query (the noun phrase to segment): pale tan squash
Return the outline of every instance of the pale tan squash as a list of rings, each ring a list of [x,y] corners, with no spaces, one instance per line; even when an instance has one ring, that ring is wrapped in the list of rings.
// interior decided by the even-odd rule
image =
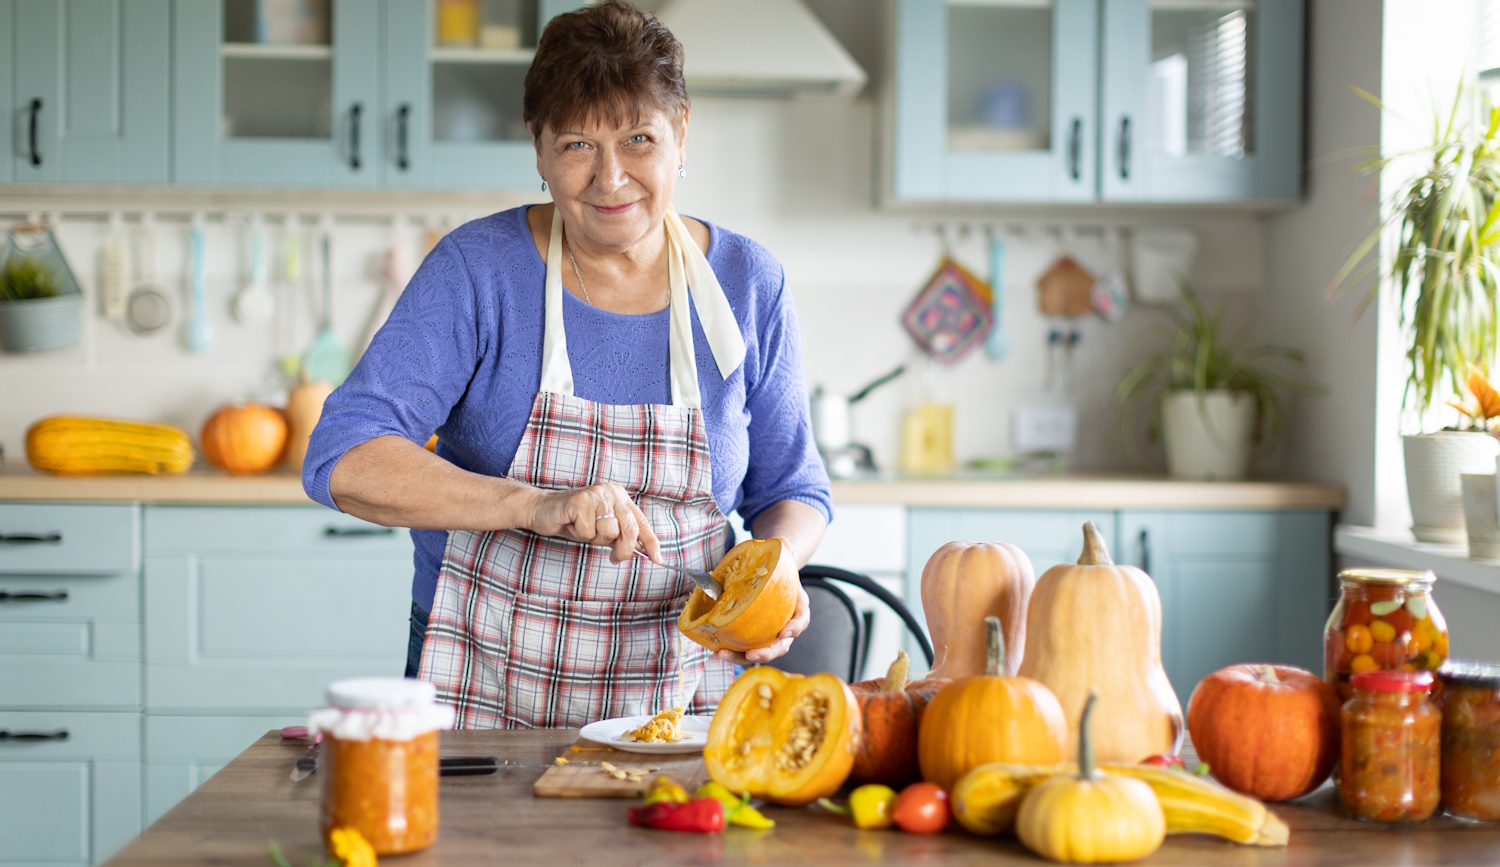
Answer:
[[[1068,722],[1067,760],[1078,760],[1078,723],[1092,686],[1099,690],[1098,713],[1110,723],[1092,733],[1096,758],[1103,763],[1134,763],[1155,754],[1172,752],[1183,725],[1181,706],[1161,665],[1161,604],[1154,582],[1140,568],[1113,564],[1096,526],[1084,524],[1084,548],[1077,565],[1065,564],[1050,568],[1036,583],[1028,610],[1025,655],[1018,673],[1047,685],[1059,700]]]
[[[326,383],[309,381],[304,371],[301,382],[289,392],[286,410],[288,432],[286,462],[289,468],[300,472],[308,449],[309,437],[320,418],[324,403],[333,390],[332,386]]]
[[[1001,674],[1014,675],[1021,664],[1025,650],[1027,607],[1035,582],[1033,567],[1027,555],[1014,545],[1003,543],[956,541],[944,545],[928,560],[921,577],[921,596],[936,660],[929,677],[957,678],[986,675],[987,645],[985,621],[990,615],[1000,619],[1004,640],[1005,669]]]

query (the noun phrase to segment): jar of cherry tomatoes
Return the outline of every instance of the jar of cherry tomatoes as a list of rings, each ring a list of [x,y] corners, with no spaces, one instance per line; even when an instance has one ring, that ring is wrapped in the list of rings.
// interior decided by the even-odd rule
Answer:
[[[334,682],[325,693],[330,706],[310,712],[308,726],[311,733],[322,733],[319,775],[322,779],[321,828],[325,844],[331,846],[330,833],[337,828],[356,829],[380,856],[414,852],[432,845],[438,834],[439,730],[453,727],[454,709],[435,702],[435,687],[429,682],[402,678],[365,678]]]
[[[1436,576],[1430,571],[1379,569],[1349,569],[1338,573],[1342,593],[1325,627],[1325,678],[1346,702],[1352,695],[1351,676],[1360,672],[1377,670],[1436,671],[1448,657],[1448,630],[1431,593]]]
[[[1429,818],[1439,806],[1440,738],[1441,714],[1428,698],[1433,681],[1431,671],[1373,671],[1358,672],[1350,679],[1355,696],[1343,706],[1339,788],[1342,801],[1350,813],[1361,820],[1396,823],[1417,822]]]
[[[1450,816],[1479,821],[1500,821],[1500,664],[1452,662],[1439,671],[1440,685],[1438,706],[1442,714],[1441,778],[1442,807]]]

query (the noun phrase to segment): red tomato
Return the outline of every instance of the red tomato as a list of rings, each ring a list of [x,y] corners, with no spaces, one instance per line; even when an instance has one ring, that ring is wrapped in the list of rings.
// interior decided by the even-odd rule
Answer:
[[[1184,761],[1179,756],[1170,754],[1159,754],[1148,757],[1139,763],[1144,765],[1167,768],[1175,768],[1181,770],[1186,770]]]
[[[950,817],[949,794],[938,785],[928,782],[919,782],[908,786],[899,793],[895,806],[894,819],[897,826],[908,833],[925,834],[938,833],[948,825]]]

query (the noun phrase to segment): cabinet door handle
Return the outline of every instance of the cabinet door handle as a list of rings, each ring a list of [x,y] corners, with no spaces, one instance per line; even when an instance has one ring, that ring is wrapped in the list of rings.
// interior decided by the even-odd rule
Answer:
[[[1123,180],[1129,180],[1130,174],[1131,146],[1131,123],[1129,115],[1121,118],[1117,151],[1119,177]]]
[[[396,138],[397,148],[396,166],[402,172],[409,170],[408,145],[410,105],[404,102],[397,110],[397,134]]]
[[[39,167],[44,163],[38,145],[38,136],[39,114],[43,107],[43,101],[39,98],[33,98],[29,105],[29,131],[28,135],[30,154],[30,162],[33,167]]]
[[[356,102],[350,107],[350,156],[349,165],[352,170],[359,171],[362,167],[360,134],[361,130],[362,103]]]
[[[1081,118],[1076,117],[1072,120],[1068,146],[1068,160],[1070,177],[1074,181],[1080,180],[1081,170],[1082,122]]]
[[[1139,531],[1138,540],[1140,551],[1140,568],[1149,575],[1151,571],[1152,560],[1151,555],[1149,529],[1143,528]]]
[[[21,533],[11,534],[0,533],[0,545],[61,544],[63,537],[58,531],[40,534]]]
[[[330,525],[325,528],[324,537],[362,537],[389,536],[395,534],[397,528],[385,527],[342,527]]]
[[[59,590],[51,593],[37,592],[11,592],[0,590],[0,603],[27,602],[49,601],[64,602],[70,597],[67,590]]]
[[[50,732],[22,731],[12,731],[0,729],[0,742],[30,742],[65,741],[69,739],[70,735],[69,731],[65,729],[60,729]]]

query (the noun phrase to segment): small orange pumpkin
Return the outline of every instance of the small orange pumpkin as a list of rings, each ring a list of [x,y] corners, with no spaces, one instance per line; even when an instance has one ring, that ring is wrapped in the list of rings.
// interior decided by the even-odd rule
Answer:
[[[956,541],[945,544],[929,558],[921,577],[921,598],[937,661],[929,676],[956,678],[985,674],[988,653],[985,618],[992,615],[1000,619],[1005,647],[1006,674],[1016,674],[1024,657],[1027,607],[1035,582],[1034,571],[1028,556],[1016,546],[1006,543]]]
[[[923,778],[951,791],[957,780],[974,767],[991,763],[1049,764],[1062,762],[1067,741],[1066,718],[1057,699],[1045,685],[1029,678],[1004,676],[1004,653],[999,618],[991,616],[985,619],[990,651],[985,674],[958,679],[939,692],[925,710],[919,732],[918,758]]]
[[[1308,794],[1326,781],[1340,753],[1340,701],[1332,686],[1311,672],[1291,666],[1243,664],[1228,666],[1204,678],[1193,691],[1189,705],[1188,726],[1196,752],[1208,765],[1212,775],[1229,788],[1266,801],[1290,800]]]
[[[861,708],[863,735],[857,749],[851,778],[857,781],[881,783],[898,788],[920,778],[917,755],[920,721],[930,700],[948,684],[949,680],[930,678],[908,682],[909,658],[903,649],[889,668],[885,679],[863,681],[849,685]]]
[[[795,614],[800,588],[800,578],[789,544],[779,537],[765,540],[750,539],[736,545],[711,572],[724,588],[718,600],[712,599],[696,588],[678,619],[679,630],[695,642],[713,651],[727,649],[738,652],[770,646]]]
[[[211,464],[235,475],[257,474],[269,470],[281,460],[287,444],[288,426],[284,414],[278,409],[254,403],[219,408],[206,422],[200,435],[203,454]]]

